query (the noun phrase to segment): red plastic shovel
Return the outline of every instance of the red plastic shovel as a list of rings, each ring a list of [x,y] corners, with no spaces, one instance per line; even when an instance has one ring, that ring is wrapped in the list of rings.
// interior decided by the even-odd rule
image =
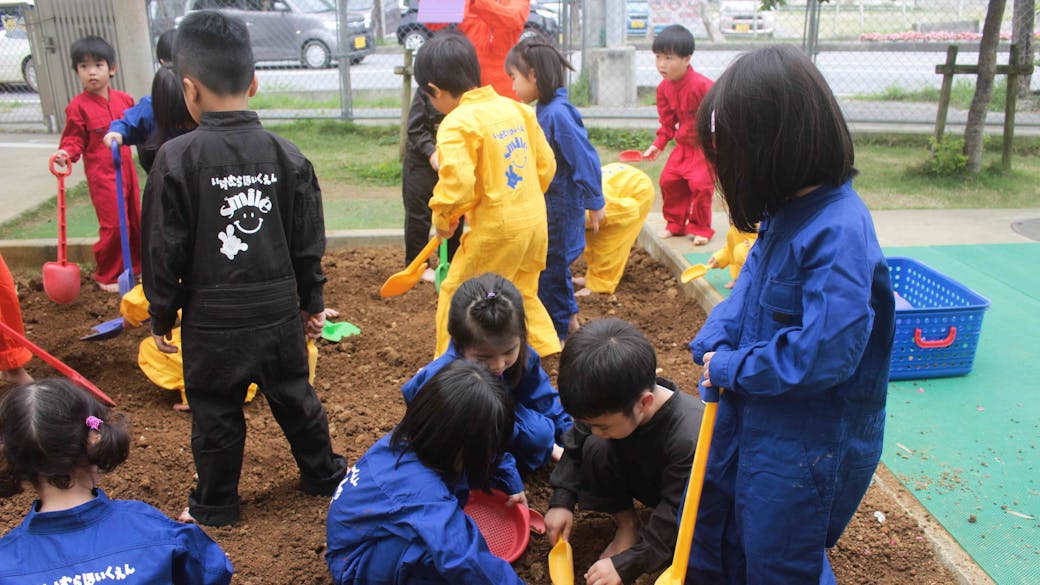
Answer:
[[[619,153],[619,161],[628,163],[633,162],[641,162],[645,160],[645,159],[641,151],[637,150],[624,150]]]
[[[71,174],[71,165],[66,165],[62,171],[56,167],[54,154],[49,161],[49,168],[51,173],[57,177],[58,183],[58,258],[57,262],[46,262],[43,267],[42,272],[44,291],[55,303],[66,304],[76,299],[80,289],[80,269],[77,264],[67,262],[67,238],[66,205],[64,179]]]
[[[32,353],[53,367],[72,381],[91,393],[102,402],[109,406],[114,406],[115,402],[88,380],[76,371],[27,339],[5,323],[0,322],[0,330],[17,340]]]

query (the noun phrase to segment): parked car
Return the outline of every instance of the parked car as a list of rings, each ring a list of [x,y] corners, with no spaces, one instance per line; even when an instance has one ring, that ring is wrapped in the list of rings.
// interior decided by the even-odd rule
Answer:
[[[757,35],[772,37],[775,30],[775,10],[761,11],[759,0],[723,0],[720,7],[721,16],[720,21],[720,29],[723,35],[739,35],[750,36]]]
[[[25,84],[32,91],[38,91],[36,72],[31,53],[28,37],[24,30],[0,28],[0,84]]]
[[[408,8],[402,15],[397,30],[398,43],[407,49],[417,50],[433,35],[433,31],[441,28],[435,24],[418,22],[418,0],[408,0]],[[555,42],[559,42],[559,24],[557,19],[552,17],[551,5],[541,6],[532,1],[530,12],[521,39],[537,34],[541,34]],[[431,24],[433,30],[426,25]]]
[[[636,37],[642,37],[647,35],[650,21],[650,11],[649,2],[645,0],[628,0],[626,3],[626,35]]]
[[[271,61],[298,61],[306,68],[329,68],[338,52],[338,36],[336,7],[328,0],[186,0],[186,14],[192,11],[210,9],[226,13],[242,19],[249,28],[254,57],[258,62]],[[348,13],[347,24],[351,45],[347,54],[351,64],[356,64],[375,51],[375,39],[360,14]]]

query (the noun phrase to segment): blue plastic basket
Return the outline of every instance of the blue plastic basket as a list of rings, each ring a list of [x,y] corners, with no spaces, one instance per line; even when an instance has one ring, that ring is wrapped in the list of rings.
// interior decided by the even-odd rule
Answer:
[[[913,307],[896,310],[896,322],[890,376],[890,380],[916,379],[964,375],[971,371],[981,331],[984,313],[990,305],[990,301],[956,281],[913,259],[904,257],[889,257],[888,262],[894,291]]]

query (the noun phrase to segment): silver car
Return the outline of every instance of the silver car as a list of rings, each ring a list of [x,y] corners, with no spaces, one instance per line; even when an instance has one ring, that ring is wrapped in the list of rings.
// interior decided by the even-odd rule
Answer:
[[[307,68],[328,68],[339,54],[336,6],[327,0],[187,0],[185,13],[200,10],[216,10],[241,19],[249,29],[255,59],[259,62],[268,61],[298,61]],[[368,54],[375,52],[375,39],[365,24],[363,15],[350,13],[346,20],[351,44],[345,54],[352,64],[360,63]]]

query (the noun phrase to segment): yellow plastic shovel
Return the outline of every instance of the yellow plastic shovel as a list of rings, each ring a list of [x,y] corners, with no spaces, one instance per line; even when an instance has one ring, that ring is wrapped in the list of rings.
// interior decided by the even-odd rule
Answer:
[[[707,266],[704,264],[696,264],[689,267],[683,271],[680,277],[680,281],[684,284],[696,279],[704,276],[707,272]]]
[[[574,585],[573,554],[572,548],[568,541],[560,538],[550,551],[548,557],[548,566],[551,581],[553,585]]]
[[[685,579],[703,484],[708,454],[710,449],[718,403],[707,402],[703,414],[696,449],[680,521],[678,535],[672,563],[655,581],[655,585],[682,585]]]
[[[383,298],[401,295],[410,290],[419,282],[427,265],[427,259],[440,242],[440,235],[435,235],[405,269],[390,276],[380,289],[380,294]]]

